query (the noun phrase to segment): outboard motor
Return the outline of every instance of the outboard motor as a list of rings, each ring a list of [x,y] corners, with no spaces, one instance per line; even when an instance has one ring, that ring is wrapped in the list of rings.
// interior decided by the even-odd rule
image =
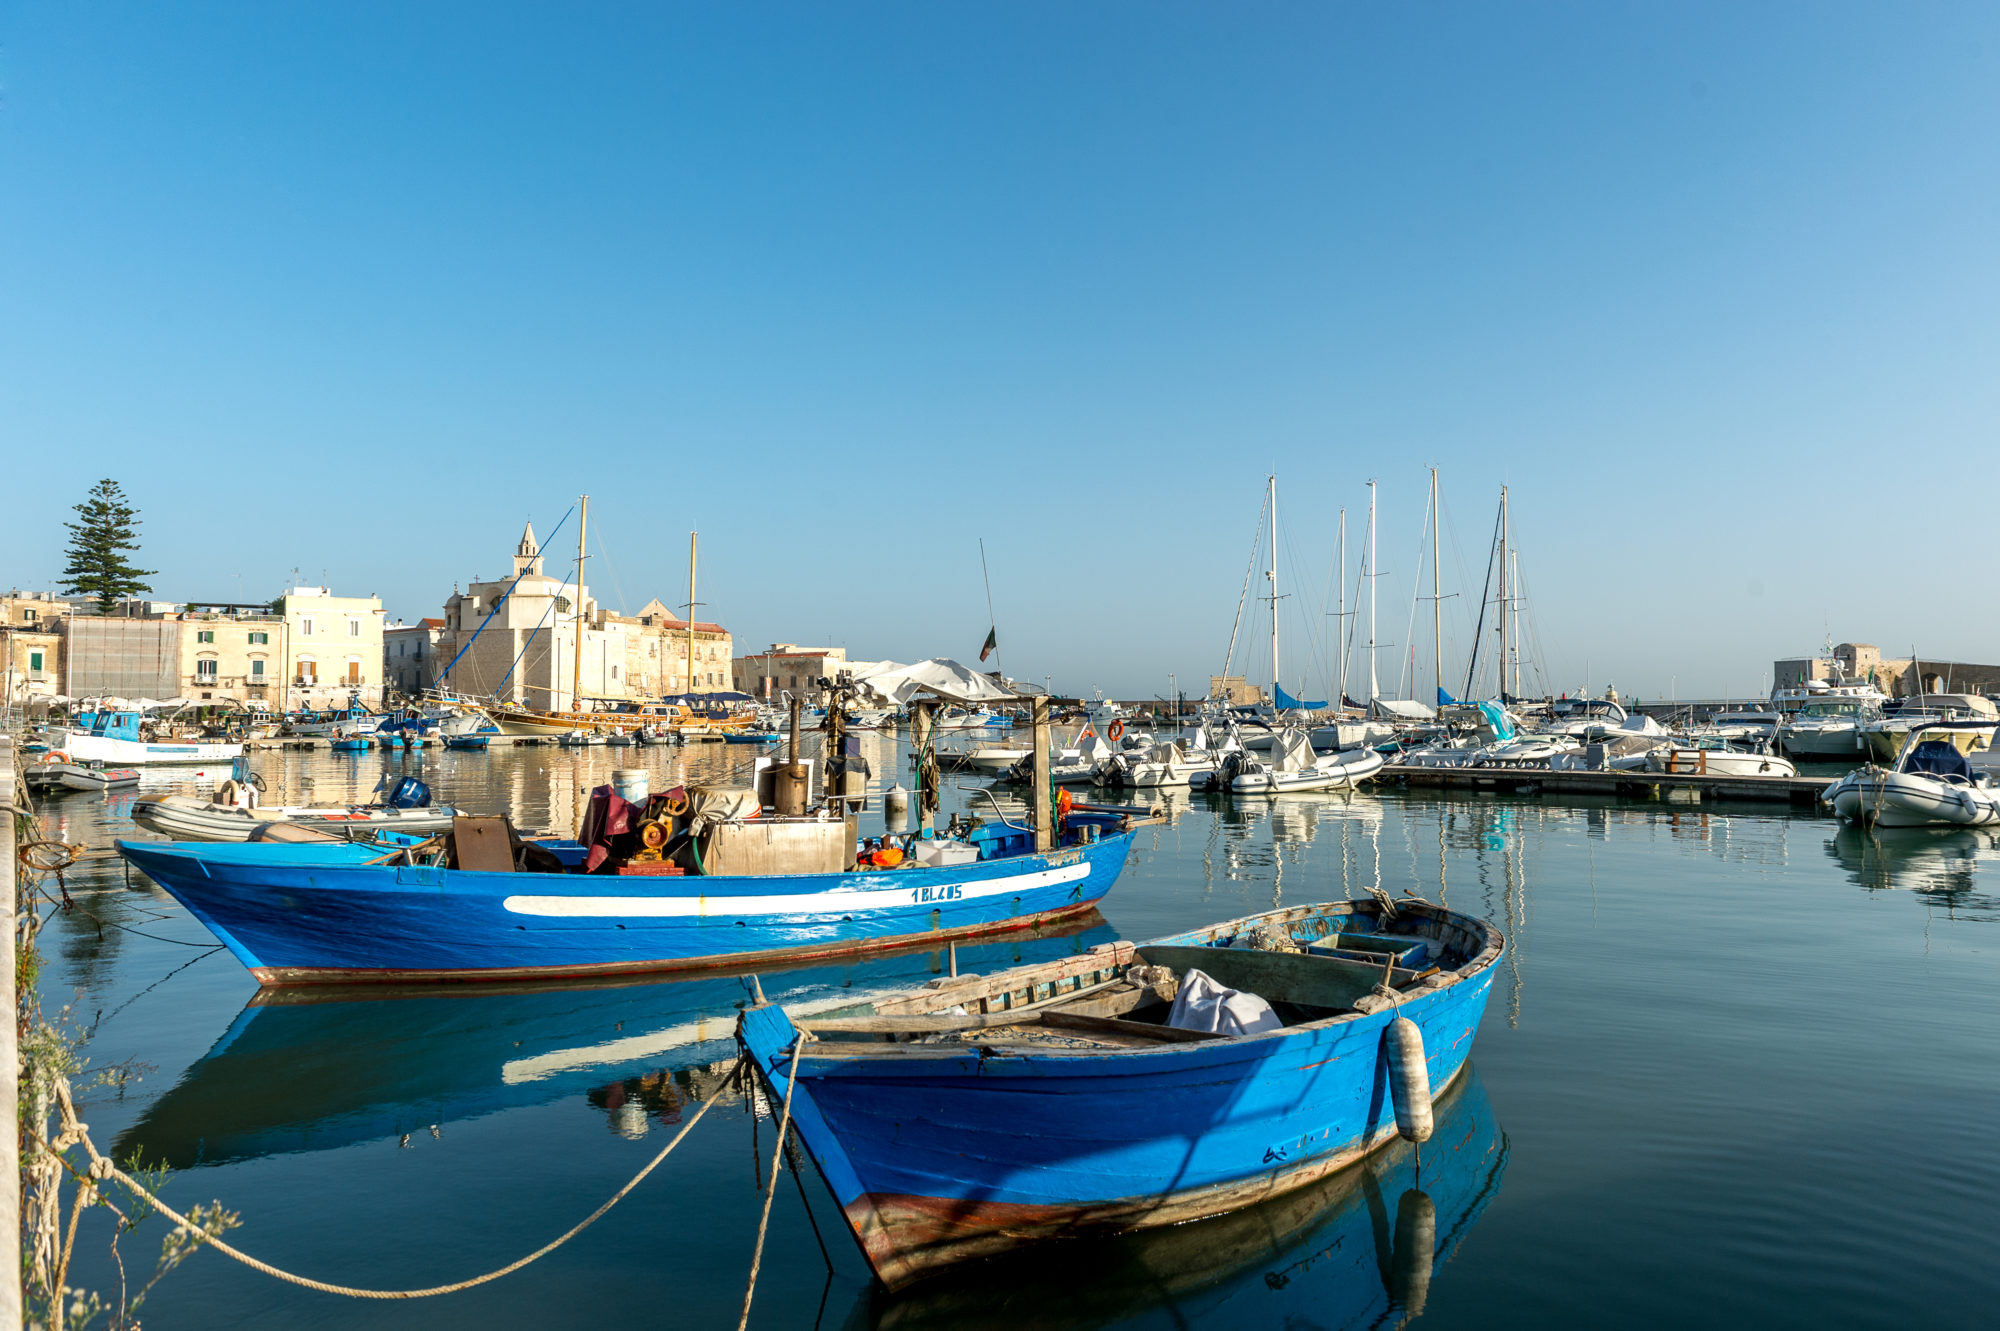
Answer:
[[[386,803],[391,807],[401,809],[419,809],[429,807],[432,799],[431,790],[425,782],[412,777],[404,777],[396,783]]]

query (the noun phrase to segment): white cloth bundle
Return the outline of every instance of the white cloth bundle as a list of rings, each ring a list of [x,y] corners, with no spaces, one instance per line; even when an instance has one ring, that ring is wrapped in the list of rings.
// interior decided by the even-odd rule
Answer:
[[[1246,1035],[1280,1028],[1283,1024],[1268,1003],[1255,994],[1234,990],[1221,985],[1199,970],[1191,969],[1182,977],[1167,1024],[1176,1028],[1214,1032],[1226,1035]]]

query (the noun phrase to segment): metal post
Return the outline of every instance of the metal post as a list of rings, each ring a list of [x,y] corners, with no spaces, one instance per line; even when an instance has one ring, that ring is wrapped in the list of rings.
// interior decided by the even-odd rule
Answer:
[[[932,743],[934,703],[927,699],[911,702],[912,745],[918,762],[918,789],[917,796],[919,832],[933,829],[935,820],[933,805],[936,795],[931,766],[923,760]]]
[[[1034,698],[1031,704],[1033,771],[1032,802],[1035,850],[1041,853],[1055,848],[1054,811],[1052,807],[1050,760],[1050,711],[1047,696]]]
[[[16,800],[13,739],[0,735],[0,919],[5,919],[10,933],[0,949],[0,986],[8,997],[6,1019],[0,1022],[0,1103],[12,1109],[18,1104],[17,981],[14,933],[16,918],[16,858],[14,805]],[[20,1234],[20,1179],[17,1132],[0,1132],[0,1209],[9,1233]],[[0,1327],[10,1328],[22,1326],[21,1262],[11,1260],[0,1263]]]

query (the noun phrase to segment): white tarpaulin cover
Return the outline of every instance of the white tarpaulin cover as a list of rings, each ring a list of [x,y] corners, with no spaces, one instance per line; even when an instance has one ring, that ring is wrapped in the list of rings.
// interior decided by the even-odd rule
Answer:
[[[1224,987],[1197,969],[1190,969],[1182,978],[1167,1023],[1171,1027],[1233,1035],[1251,1034],[1280,1028],[1283,1024],[1268,1003],[1257,995]]]
[[[902,704],[927,694],[955,702],[972,704],[1018,700],[1018,696],[997,683],[989,676],[949,659],[936,658],[910,665],[886,662],[855,678],[854,684],[888,702]]]
[[[1418,701],[1375,698],[1369,704],[1370,714],[1379,719],[1414,721],[1429,720],[1436,715],[1432,708]]]

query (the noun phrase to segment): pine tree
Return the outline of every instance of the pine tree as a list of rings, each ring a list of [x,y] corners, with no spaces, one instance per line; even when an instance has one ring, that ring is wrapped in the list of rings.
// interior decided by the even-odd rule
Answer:
[[[155,572],[136,568],[125,558],[125,552],[138,549],[136,509],[127,504],[120,485],[109,478],[101,480],[88,494],[85,501],[73,507],[82,520],[64,523],[72,535],[67,551],[68,566],[64,571],[64,594],[94,594],[101,614],[111,614],[120,598],[153,589],[144,580]]]

